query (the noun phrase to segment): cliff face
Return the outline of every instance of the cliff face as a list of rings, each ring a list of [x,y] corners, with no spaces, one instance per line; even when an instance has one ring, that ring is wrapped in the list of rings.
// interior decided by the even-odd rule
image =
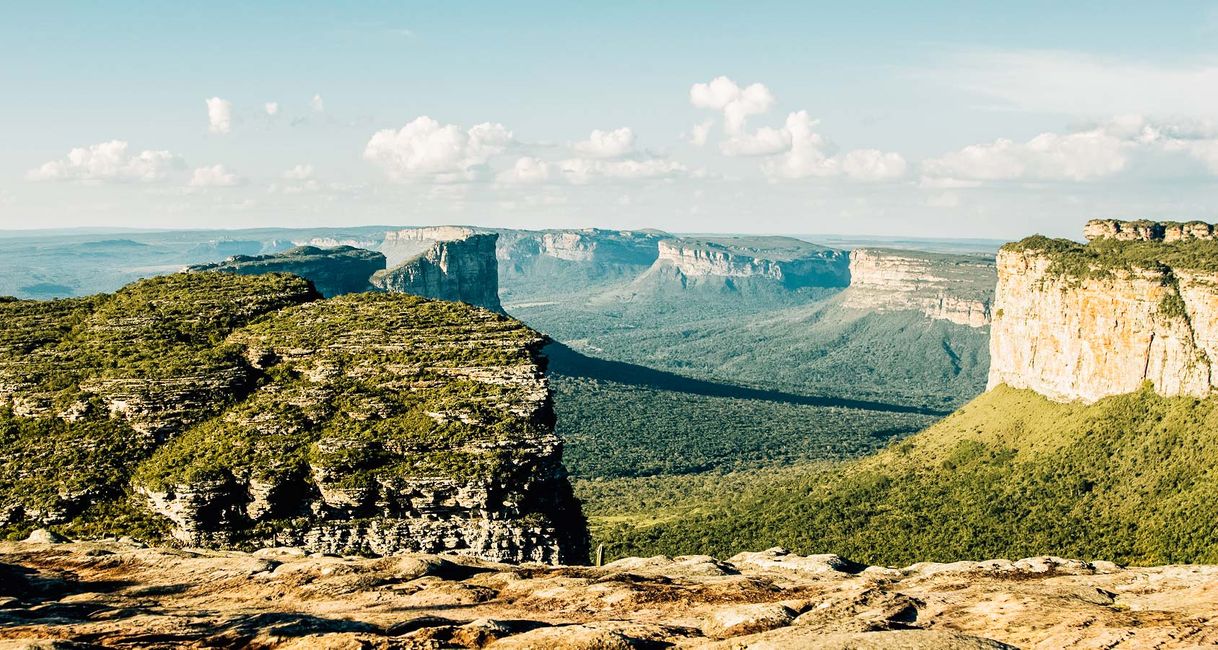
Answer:
[[[0,305],[0,532],[49,524],[101,534],[171,535],[184,543],[216,547],[290,545],[331,553],[461,552],[498,560],[578,563],[586,556],[586,532],[563,467],[540,347],[544,339],[516,321],[468,306],[397,294],[364,293],[323,300],[302,279],[285,275],[236,276],[216,273],[189,273],[142,281],[109,296],[50,303],[18,301]]]
[[[994,263],[987,258],[979,256],[934,254],[918,252],[875,249],[857,249],[850,252],[849,261],[850,286],[844,294],[843,305],[851,308],[881,311],[918,311],[933,319],[945,320],[972,327],[984,327],[990,323],[990,307],[995,279]]]
[[[1218,357],[1218,269],[1194,268],[1191,260],[1213,260],[1215,242],[1197,242],[1208,249],[1194,258],[1186,241],[1169,244],[1134,241],[1108,244],[1098,249],[1053,240],[1025,243],[1003,248],[998,257],[998,281],[991,341],[990,388],[1000,384],[1028,388],[1057,401],[1094,401],[1103,397],[1135,391],[1148,380],[1161,395],[1208,395],[1218,381],[1212,364]]]
[[[508,265],[514,268],[525,266],[536,257],[545,257],[564,261],[608,265],[624,265],[647,266],[654,262],[658,254],[657,246],[663,234],[650,231],[615,231],[590,228],[581,230],[529,231],[506,231],[501,234],[498,253],[501,264]]]
[[[461,226],[435,226],[429,227],[409,228],[385,233],[383,241],[379,249],[386,257],[388,267],[395,267],[410,259],[427,252],[437,242],[461,240],[483,231],[476,231],[472,228]]]
[[[1126,221],[1110,219],[1090,220],[1084,227],[1084,236],[1089,241],[1100,239],[1111,239],[1121,241],[1157,241],[1170,242],[1194,240],[1213,240],[1215,236],[1215,226],[1201,221],[1182,222]]]
[[[348,246],[341,246],[325,249],[312,246],[299,246],[277,254],[253,256],[237,255],[218,263],[189,266],[185,270],[189,272],[212,271],[250,275],[277,272],[294,274],[310,280],[322,295],[327,297],[370,290],[369,278],[376,272],[385,268],[386,260],[384,255],[374,251]]]
[[[677,239],[659,241],[656,267],[672,269],[682,282],[697,281],[704,278],[735,279],[756,279],[772,281],[788,288],[845,286],[849,283],[848,258],[844,252],[817,246],[789,238],[774,237],[743,238]]]
[[[398,293],[408,293],[425,297],[464,302],[496,311],[503,311],[498,296],[498,267],[495,253],[497,233],[470,235],[462,239],[432,242],[426,251],[393,268],[376,273],[372,279],[373,285],[386,291]]]

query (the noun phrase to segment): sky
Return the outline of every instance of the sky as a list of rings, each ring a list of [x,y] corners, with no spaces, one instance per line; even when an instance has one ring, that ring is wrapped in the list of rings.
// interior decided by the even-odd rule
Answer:
[[[657,228],[678,232],[822,233],[941,237],[1017,238],[1034,233],[1077,237],[1088,218],[1218,219],[1218,4],[1195,2],[604,2],[70,2],[6,0],[0,7],[0,229],[81,227],[210,228],[462,224],[530,228],[560,227]]]

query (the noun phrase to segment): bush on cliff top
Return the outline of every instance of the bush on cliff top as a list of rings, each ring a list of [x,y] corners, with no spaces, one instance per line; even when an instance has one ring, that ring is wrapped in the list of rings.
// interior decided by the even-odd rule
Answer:
[[[1057,239],[1036,235],[1003,246],[1002,251],[1037,252],[1048,256],[1052,261],[1049,272],[1078,279],[1107,277],[1114,271],[1186,269],[1207,272],[1218,272],[1218,240],[1183,240],[1172,242],[1132,240],[1097,239],[1085,244],[1066,239]]]

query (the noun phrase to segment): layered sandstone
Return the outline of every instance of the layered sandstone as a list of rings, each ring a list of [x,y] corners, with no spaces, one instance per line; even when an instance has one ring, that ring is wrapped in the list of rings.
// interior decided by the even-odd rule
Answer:
[[[427,226],[386,232],[379,249],[386,257],[388,267],[394,267],[405,261],[427,252],[438,242],[461,240],[483,231],[463,226]]]
[[[502,312],[498,294],[498,265],[496,257],[497,234],[493,233],[470,234],[460,239],[433,241],[423,252],[402,262],[393,268],[377,272],[372,279],[373,285],[387,292],[408,293],[430,298],[462,302]]]
[[[323,296],[330,297],[347,293],[367,291],[371,288],[369,280],[374,273],[385,268],[386,258],[382,253],[350,246],[341,245],[331,248],[321,248],[313,246],[297,246],[281,253],[254,256],[242,255],[233,256],[222,262],[189,266],[185,270],[189,272],[212,271],[250,275],[269,273],[290,273],[310,280]]]
[[[973,327],[984,327],[990,323],[990,305],[996,280],[993,260],[986,257],[973,255],[951,255],[880,249],[854,249],[849,256],[850,285],[843,297],[843,305],[850,308],[880,311],[919,311],[928,317]]]
[[[1191,268],[1179,246],[1163,245],[1161,259],[1150,258],[1143,243],[1137,258],[1121,260],[1090,253],[1088,249],[1050,240],[1005,247],[998,255],[998,283],[991,340],[990,387],[1000,384],[1031,389],[1056,401],[1094,401],[1107,396],[1135,391],[1148,381],[1160,395],[1208,396],[1218,381],[1213,364],[1218,357],[1218,272]]]
[[[757,280],[770,281],[788,288],[845,286],[849,282],[848,257],[844,252],[784,237],[688,238],[661,240],[658,245],[658,258],[653,268],[672,270],[682,283],[707,278],[734,280]]]
[[[1166,222],[1143,220],[1126,221],[1111,219],[1096,219],[1088,222],[1084,228],[1084,236],[1089,241],[1100,239],[1110,239],[1120,241],[1157,241],[1170,242],[1194,240],[1215,240],[1215,225],[1200,221],[1180,222]]]

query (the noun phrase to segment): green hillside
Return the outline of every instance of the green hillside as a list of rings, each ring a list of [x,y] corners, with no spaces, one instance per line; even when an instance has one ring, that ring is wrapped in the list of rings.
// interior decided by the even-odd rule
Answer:
[[[801,553],[835,552],[862,562],[888,564],[1050,554],[1140,564],[1218,561],[1218,399],[1162,398],[1149,390],[1105,399],[1093,405],[1053,403],[1031,392],[1000,387],[982,395],[946,419],[872,457],[839,466],[710,477],[659,478],[626,486],[622,481],[582,482],[578,485],[598,541],[606,543],[611,555],[708,553],[720,556],[779,544]],[[633,512],[623,509],[614,495],[630,491],[643,506]],[[710,489],[715,485],[731,486],[730,490]]]

